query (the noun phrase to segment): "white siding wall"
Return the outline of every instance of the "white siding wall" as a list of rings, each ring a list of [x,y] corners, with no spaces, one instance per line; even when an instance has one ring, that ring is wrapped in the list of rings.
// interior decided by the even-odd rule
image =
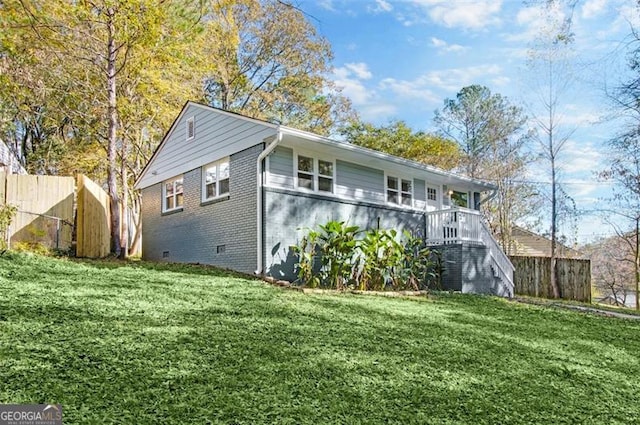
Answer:
[[[276,129],[268,124],[248,119],[190,103],[180,116],[173,129],[167,136],[162,147],[147,168],[145,174],[136,187],[143,188],[147,187],[229,155],[239,152],[263,142],[265,138],[275,135]],[[186,141],[186,121],[192,116],[195,120],[195,138]]]

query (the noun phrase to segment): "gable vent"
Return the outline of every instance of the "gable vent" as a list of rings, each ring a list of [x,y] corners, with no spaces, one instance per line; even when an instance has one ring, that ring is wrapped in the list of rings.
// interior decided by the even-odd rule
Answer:
[[[186,120],[186,140],[192,140],[195,136],[195,121],[194,117],[192,117]]]

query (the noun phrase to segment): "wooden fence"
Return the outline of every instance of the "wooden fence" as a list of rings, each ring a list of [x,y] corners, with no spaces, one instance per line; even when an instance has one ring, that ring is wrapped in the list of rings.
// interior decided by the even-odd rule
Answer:
[[[110,199],[107,193],[100,187],[85,176],[79,175],[77,179],[77,214],[76,231],[77,235],[76,256],[81,257],[98,258],[107,256],[110,251]]]
[[[74,218],[74,179],[70,177],[19,175],[12,174],[4,176],[4,182],[0,182],[5,189],[4,198],[0,202],[14,205],[18,209],[8,229],[7,236],[10,247],[18,243],[40,244],[52,248],[67,250],[71,249]]]
[[[70,177],[23,175],[6,175],[0,172],[0,204],[11,204],[17,207],[17,212],[8,229],[6,237],[10,247],[20,243],[31,243],[62,250],[70,250],[73,246],[73,236],[76,235],[77,256],[102,257],[109,253],[109,229],[110,229],[108,196],[100,187],[84,176],[78,176],[78,201],[76,205],[76,187],[74,178]],[[77,224],[75,218],[77,210]]]
[[[553,293],[551,286],[550,273],[551,259],[547,257],[535,257],[511,256],[509,257],[515,268],[514,275],[515,294],[520,295],[526,295],[552,299]],[[591,282],[590,259],[572,259],[562,258],[556,260],[556,275],[561,297],[563,299],[587,302],[591,302]]]

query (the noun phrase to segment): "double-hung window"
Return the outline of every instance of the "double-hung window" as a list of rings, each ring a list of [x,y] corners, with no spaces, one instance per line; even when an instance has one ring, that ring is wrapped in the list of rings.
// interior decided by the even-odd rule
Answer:
[[[183,205],[183,178],[184,177],[180,176],[173,179],[163,182],[163,198],[162,211],[165,212],[181,209]]]
[[[229,194],[229,158],[225,158],[203,167],[203,201],[217,198]]]
[[[412,198],[413,194],[412,189],[412,181],[410,180],[399,178],[400,177],[387,176],[387,202],[392,204],[408,206],[412,206]]]
[[[320,192],[333,193],[334,171],[334,162],[323,160],[301,155],[297,155],[297,168],[296,172],[297,178],[297,187],[300,188]]]

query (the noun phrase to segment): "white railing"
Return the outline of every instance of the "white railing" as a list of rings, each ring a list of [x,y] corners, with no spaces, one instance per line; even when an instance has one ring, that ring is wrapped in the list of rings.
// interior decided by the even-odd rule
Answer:
[[[449,209],[427,212],[426,237],[427,243],[431,245],[444,245],[464,242],[486,246],[489,250],[495,275],[501,279],[510,290],[509,296],[513,296],[513,276],[514,268],[508,257],[504,253],[495,239],[479,211],[465,209],[453,208]]]

